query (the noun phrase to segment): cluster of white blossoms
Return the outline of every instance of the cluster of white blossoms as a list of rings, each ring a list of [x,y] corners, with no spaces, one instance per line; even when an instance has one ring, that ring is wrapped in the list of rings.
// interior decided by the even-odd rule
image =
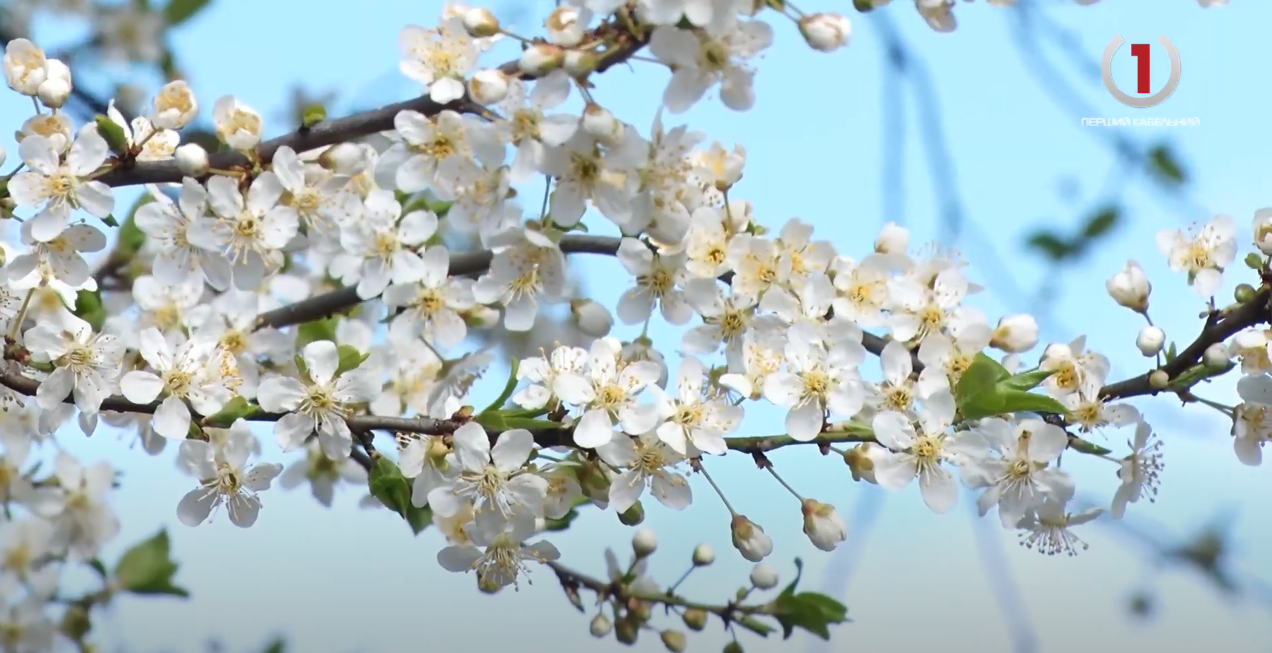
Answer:
[[[436,28],[405,27],[400,34],[401,71],[426,86],[425,96],[379,123],[393,128],[369,134],[366,120],[317,122],[297,136],[263,144],[264,120],[251,106],[230,95],[214,101],[211,120],[227,151],[212,155],[178,135],[200,112],[194,89],[180,80],[162,87],[145,115],[127,122],[117,110],[79,127],[60,108],[73,89],[68,69],[25,38],[8,42],[2,71],[11,90],[35,99],[36,113],[18,129],[20,169],[0,178],[0,209],[20,223],[21,247],[7,251],[0,273],[0,325],[5,329],[0,493],[30,514],[0,521],[0,625],[45,639],[55,636],[48,612],[62,561],[88,561],[119,529],[104,499],[116,476],[105,463],[84,467],[58,446],[54,475],[36,481],[34,452],[71,420],[88,436],[99,422],[136,430],[151,454],[177,440],[179,466],[196,479],[175,510],[182,523],[198,526],[224,507],[233,525],[251,527],[275,478],[286,488],[307,483],[327,506],[337,482],[365,483],[385,459],[372,445],[372,431],[392,433],[399,448],[395,469],[409,484],[409,510],[427,507],[450,543],[437,557],[448,571],[476,571],[483,588],[515,585],[531,567],[560,557],[540,533],[585,503],[638,522],[645,492],[673,511],[691,506],[695,487],[717,493],[731,513],[731,541],[745,559],[760,563],[775,547],[762,527],[735,510],[707,470],[730,452],[748,454],[797,500],[804,534],[827,552],[846,539],[847,527],[832,505],[801,496],[764,453],[809,443],[840,453],[853,479],[900,491],[915,482],[932,512],[950,511],[964,485],[1031,549],[1072,555],[1086,545],[1069,530],[1104,511],[1074,508],[1075,482],[1059,461],[1068,450],[1111,464],[1112,517],[1157,492],[1162,447],[1135,407],[1117,401],[1165,390],[1195,402],[1174,348],[1141,383],[1108,384],[1109,360],[1076,340],[1046,347],[1036,365],[1022,362],[1038,343],[1038,324],[1024,313],[993,320],[967,302],[977,291],[957,253],[911,246],[907,230],[889,223],[864,257],[840,251],[797,218],[770,231],[738,194],[747,152],[663,121],[713,94],[734,111],[753,106],[754,63],[773,40],[772,15],[791,18],[811,48],[828,52],[847,44],[851,28],[845,17],[749,0],[588,0],[558,6],[545,21],[546,39],[528,40],[518,62],[482,69],[481,56],[506,32],[488,10],[453,4]],[[1241,361],[1240,406],[1227,409],[1241,462],[1258,464],[1272,421],[1272,331],[1251,328],[1184,361],[1213,377]],[[487,411],[474,412],[470,390],[498,353],[474,344],[476,332],[535,330],[551,305],[566,306],[590,346],[564,345],[520,361],[504,395]],[[659,112],[646,134],[597,102],[587,76],[629,59],[644,46],[671,73]],[[1160,250],[1203,296],[1212,299],[1237,251],[1235,222],[1222,216],[1193,234],[1163,232]],[[631,279],[614,314],[593,300],[572,298],[568,254],[613,254]],[[114,187],[148,183],[109,256],[124,263],[95,275],[84,256],[108,249],[105,227],[119,227]],[[1116,302],[1147,316],[1150,285],[1134,261],[1107,282]],[[1272,209],[1255,216],[1253,268],[1271,278]],[[674,373],[647,333],[654,320],[685,328]],[[786,433],[758,438],[739,434],[748,410],[780,410]],[[528,212],[509,188],[542,175],[551,191]],[[1269,293],[1246,286],[1212,321],[1230,320]],[[1143,354],[1160,358],[1166,337],[1151,322],[1136,340]],[[925,17],[941,26],[954,2],[916,0]],[[1110,429],[1131,431],[1123,457],[1093,441],[1115,442]],[[251,459],[303,451],[292,468]],[[445,244],[465,238],[485,252],[453,254]],[[275,447],[262,447],[252,423],[271,425]],[[300,152],[291,146],[319,132],[327,145]],[[765,564],[752,577],[757,589],[777,584]],[[609,335],[617,323],[641,333],[628,341]],[[584,103],[578,114],[562,108],[576,91]],[[607,228],[622,237],[582,235]]]

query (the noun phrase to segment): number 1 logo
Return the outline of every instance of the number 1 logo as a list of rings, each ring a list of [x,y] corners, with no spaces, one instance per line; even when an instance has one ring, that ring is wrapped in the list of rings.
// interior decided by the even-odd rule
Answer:
[[[1115,85],[1112,75],[1112,63],[1115,53],[1126,41],[1119,35],[1110,41],[1104,52],[1101,67],[1102,80],[1106,88],[1114,98],[1123,104],[1135,108],[1148,108],[1161,103],[1173,93],[1179,82],[1181,74],[1181,62],[1178,52],[1171,41],[1164,34],[1158,41],[1168,54],[1171,66],[1170,76],[1165,86],[1155,94],[1145,97],[1134,97],[1124,92]],[[1136,59],[1136,92],[1140,94],[1151,93],[1151,45],[1146,43],[1131,44],[1131,55]]]

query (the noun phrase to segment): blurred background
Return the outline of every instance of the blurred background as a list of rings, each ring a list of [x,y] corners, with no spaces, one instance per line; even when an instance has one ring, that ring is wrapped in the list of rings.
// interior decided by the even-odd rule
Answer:
[[[747,148],[746,176],[733,195],[753,202],[758,221],[775,228],[793,216],[811,223],[845,255],[862,256],[887,220],[907,226],[915,243],[934,241],[964,253],[972,280],[988,289],[973,300],[992,317],[1030,311],[1042,325],[1043,344],[1086,335],[1088,346],[1111,357],[1114,381],[1147,369],[1133,344],[1141,319],[1108,299],[1103,282],[1133,257],[1153,280],[1152,316],[1181,347],[1199,333],[1201,302],[1156,250],[1155,233],[1226,213],[1238,220],[1244,253],[1253,211],[1272,203],[1268,180],[1272,136],[1265,119],[1271,71],[1257,56],[1272,4],[1245,0],[1206,9],[1193,0],[1106,0],[1085,8],[1067,0],[1021,0],[1013,8],[959,2],[954,33],[935,33],[907,0],[861,15],[845,0],[803,0],[801,10],[845,12],[853,20],[853,42],[831,56],[809,51],[792,24],[775,20],[776,43],[759,63],[756,108],[740,115],[710,101],[665,120]],[[1272,476],[1237,462],[1223,416],[1160,397],[1135,402],[1165,442],[1167,467],[1156,502],[1135,504],[1122,522],[1101,519],[1076,531],[1091,547],[1075,558],[1041,556],[968,506],[939,517],[928,512],[914,487],[896,494],[853,481],[841,460],[798,447],[771,456],[803,494],[836,505],[850,527],[848,541],[832,554],[814,550],[801,533],[798,504],[742,455],[714,465],[713,474],[735,506],[765,528],[777,545],[769,561],[789,580],[796,556],[805,562],[804,586],[840,598],[853,622],[832,629],[832,641],[744,638],[745,650],[912,651],[933,647],[990,652],[1269,650],[1272,635],[1268,512]],[[548,569],[533,570],[533,584],[495,596],[480,595],[471,576],[447,574],[434,561],[444,538],[432,528],[414,537],[395,513],[358,508],[366,488],[344,485],[328,510],[304,488],[268,491],[260,522],[244,531],[222,519],[191,529],[177,523],[174,507],[193,482],[174,467],[175,447],[148,456],[130,433],[102,428],[91,440],[72,429],[58,439],[84,461],[108,460],[125,475],[113,501],[124,527],[105,560],[166,525],[189,600],[121,598],[95,624],[103,650],[133,653],[200,652],[390,653],[424,648],[610,650],[621,645],[589,637],[588,620],[571,607]],[[79,121],[91,119],[112,96],[133,116],[168,76],[188,79],[200,99],[206,129],[214,99],[230,93],[262,112],[268,137],[294,129],[304,108],[320,102],[333,117],[413,97],[421,90],[397,71],[397,33],[404,24],[435,25],[443,4],[434,0],[309,1],[181,0],[122,3],[87,0],[12,0],[0,9],[0,37],[28,36],[73,67],[78,94],[69,109]],[[730,547],[727,512],[703,485],[697,506],[680,514],[649,504],[646,522],[661,538],[650,570],[665,586],[681,574],[697,542],[714,545],[718,560],[681,587],[692,598],[721,603],[743,582],[750,566]],[[1180,51],[1183,80],[1165,104],[1131,110],[1112,99],[1100,83],[1099,58],[1111,38],[1154,43],[1164,33]],[[647,136],[668,74],[636,61],[598,79],[594,97]],[[585,508],[568,532],[551,534],[568,565],[600,576],[605,546],[627,555],[632,532],[612,515]],[[579,292],[613,308],[618,293],[587,280],[626,278],[614,259],[574,260]],[[1071,464],[1082,501],[1105,506],[1118,484],[1112,465]],[[519,34],[538,35],[552,2],[507,0],[489,7]],[[520,338],[495,333],[514,353],[559,340],[576,340],[557,309],[558,325]],[[1183,127],[1083,127],[1082,117],[1198,119]],[[749,412],[743,436],[781,432],[782,412],[758,407]],[[15,128],[30,114],[28,98],[0,92],[0,121]],[[650,333],[675,370],[679,332],[657,323]],[[691,650],[719,650],[728,636],[715,624],[689,638]],[[1208,399],[1237,404],[1232,377],[1197,388]],[[1115,80],[1131,89],[1135,63],[1124,46],[1114,62]],[[473,403],[482,405],[504,382],[498,368],[477,386]],[[516,43],[503,42],[482,61],[491,66],[516,56]],[[263,429],[264,461],[291,463]],[[1154,91],[1168,78],[1169,61],[1154,50]],[[1117,456],[1133,430],[1105,432]],[[647,633],[634,648],[661,651],[659,639]],[[118,191],[118,205],[132,205],[139,188]],[[1234,268],[1220,300],[1227,298],[1243,269]],[[640,330],[618,326],[612,335],[630,339]],[[7,131],[1,141],[16,162],[16,147]]]

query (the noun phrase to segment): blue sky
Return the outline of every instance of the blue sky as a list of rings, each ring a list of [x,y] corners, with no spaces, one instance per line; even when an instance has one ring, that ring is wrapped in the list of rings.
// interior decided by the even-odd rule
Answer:
[[[472,578],[447,574],[433,560],[442,537],[431,530],[414,539],[394,514],[357,510],[359,492],[345,491],[328,512],[303,492],[270,491],[259,523],[245,532],[222,520],[191,529],[175,521],[175,504],[191,486],[167,455],[151,459],[106,431],[89,440],[70,432],[61,439],[85,460],[109,459],[127,475],[115,498],[125,529],[106,559],[166,524],[191,601],[121,599],[97,628],[131,652],[196,652],[208,636],[220,636],[232,651],[250,651],[281,631],[299,652],[336,653],[408,651],[407,642],[475,649],[619,646],[590,639],[586,617],[572,610],[546,569],[535,574],[534,585],[493,597],[477,594]],[[1272,4],[1238,0],[1226,9],[1203,10],[1189,0],[1109,0],[1089,8],[1042,2],[1093,60],[1117,33],[1133,43],[1168,35],[1182,54],[1183,81],[1169,101],[1154,109],[1127,110],[1088,78],[1070,77],[1099,116],[1199,117],[1201,126],[1173,129],[1129,128],[1124,135],[1146,142],[1170,138],[1191,172],[1190,200],[1205,211],[1193,212],[1141,180],[1126,195],[1128,217],[1111,240],[1062,276],[1043,337],[1064,342],[1084,332],[1090,345],[1112,357],[1114,378],[1139,374],[1145,362],[1131,346],[1141,323],[1106,297],[1102,282],[1133,256],[1154,280],[1153,316],[1169,335],[1188,342],[1198,330],[1199,301],[1155,251],[1155,232],[1221,211],[1246,226],[1256,209],[1272,203],[1266,183],[1272,134],[1264,125],[1269,72],[1250,56],[1272,17]],[[1097,203],[1114,162],[1100,134],[1051,102],[1012,42],[1010,15],[980,2],[959,5],[960,28],[952,35],[935,34],[900,0],[888,12],[932,78],[967,224],[955,245],[971,262],[971,277],[991,289],[975,301],[992,316],[1028,310],[1032,292],[1053,272],[1021,244],[1038,227],[1078,228],[1081,207]],[[776,24],[777,44],[761,61],[755,109],[740,115],[709,102],[667,123],[685,122],[726,144],[742,142],[748,150],[746,178],[734,195],[753,201],[761,221],[776,228],[790,216],[811,222],[845,254],[862,255],[885,219],[904,222],[921,242],[944,234],[912,101],[906,115],[904,214],[887,215],[883,183],[884,83],[879,23],[854,14],[853,44],[835,55],[811,53],[790,24]],[[733,504],[765,527],[778,545],[770,561],[788,578],[796,555],[806,560],[806,583],[842,597],[854,622],[838,628],[827,650],[914,650],[942,643],[956,650],[1011,651],[1010,635],[978,557],[972,527],[964,511],[933,517],[913,489],[895,494],[853,484],[842,462],[801,450],[778,452],[772,459],[803,494],[838,505],[859,555],[850,587],[823,573],[843,568],[843,558],[813,550],[799,530],[798,504],[742,457],[712,467]],[[217,0],[205,15],[171,34],[203,105],[232,92],[270,118],[284,111],[291,83],[341,91],[342,109],[408,98],[417,88],[396,74],[396,33],[403,24],[434,22],[441,3],[412,1],[272,3]],[[1159,618],[1145,625],[1127,620],[1124,599],[1150,577],[1151,560],[1103,527],[1081,530],[1092,549],[1075,559],[1048,559],[1015,546],[1014,534],[1000,531],[1002,562],[1011,568],[1042,650],[1190,650],[1218,644],[1231,651],[1263,651],[1270,633],[1266,611],[1225,602],[1186,572],[1159,576]],[[1158,501],[1129,511],[1182,533],[1229,506],[1241,510],[1235,536],[1247,572],[1272,578],[1272,566],[1257,554],[1271,532],[1253,500],[1272,491],[1267,469],[1240,466],[1220,416],[1159,399],[1137,402],[1166,442],[1168,467]],[[702,600],[724,600],[750,569],[729,547],[726,512],[704,486],[695,486],[700,505],[680,515],[651,507],[647,523],[661,535],[653,570],[666,583],[679,576],[699,540],[715,546],[719,562],[683,587]],[[666,73],[637,64],[635,71],[614,70],[599,82],[595,97],[645,132],[657,107]],[[626,552],[631,532],[610,515],[591,511],[556,542],[570,565],[600,574],[603,546]],[[1106,499],[1117,485],[1110,465],[1081,462],[1073,467],[1082,493]],[[857,547],[854,508],[871,489],[880,494],[882,514],[865,543]],[[746,434],[780,433],[780,412],[754,410]],[[0,120],[16,126],[29,106],[11,94],[0,94]],[[717,651],[725,636],[715,626],[691,637],[690,646]],[[1205,388],[1206,397],[1235,404],[1233,379]],[[1115,67],[1122,88],[1130,88],[1133,64],[1125,45]],[[616,274],[617,262],[589,259],[579,263],[586,274]],[[517,26],[529,32],[551,3],[541,2]],[[789,650],[776,641],[745,640],[747,651]],[[806,0],[804,10],[849,8],[849,3]],[[1165,81],[1166,61],[1154,51],[1154,85]],[[650,335],[674,346],[679,334],[664,326]],[[636,649],[662,650],[648,634]],[[282,459],[267,442],[267,459]],[[612,307],[617,296],[595,296]]]

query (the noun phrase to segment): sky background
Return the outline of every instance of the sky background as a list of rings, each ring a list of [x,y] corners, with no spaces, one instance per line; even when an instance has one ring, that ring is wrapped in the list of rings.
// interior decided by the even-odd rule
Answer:
[[[431,528],[416,538],[394,513],[357,509],[362,490],[345,488],[328,511],[302,491],[269,491],[259,523],[243,531],[223,519],[191,529],[176,522],[175,505],[194,484],[174,468],[175,447],[153,459],[107,430],[88,440],[74,430],[59,438],[85,462],[107,459],[126,475],[114,498],[124,529],[104,560],[162,527],[170,528],[181,583],[195,593],[189,601],[123,598],[95,621],[108,651],[193,653],[215,636],[233,653],[259,650],[273,634],[286,634],[292,650],[308,653],[385,653],[423,648],[609,650],[620,645],[590,638],[587,617],[571,609],[548,569],[534,570],[534,584],[493,597],[477,593],[473,577],[445,573],[434,560],[443,537]],[[1170,100],[1154,109],[1132,110],[1117,103],[1089,78],[1071,78],[1100,117],[1200,117],[1200,126],[1173,129],[1123,128],[1123,135],[1145,143],[1170,138],[1190,171],[1192,212],[1148,182],[1135,182],[1125,197],[1128,215],[1111,240],[1060,276],[1043,339],[1064,342],[1080,334],[1112,360],[1114,380],[1146,370],[1133,344],[1140,318],[1111,302],[1102,283],[1132,256],[1153,280],[1152,316],[1182,346],[1198,332],[1200,301],[1155,250],[1155,233],[1215,213],[1228,213],[1242,226],[1243,253],[1253,212],[1268,203],[1267,68],[1251,57],[1272,16],[1270,3],[1236,0],[1227,9],[1203,10],[1190,0],[1107,0],[1091,8],[1046,1],[1046,13],[1071,31],[1081,52],[1094,60],[1117,33],[1134,43],[1170,36],[1184,60],[1182,81]],[[1021,244],[1037,228],[1077,229],[1083,207],[1099,201],[1116,164],[1100,133],[1053,103],[1013,42],[1010,13],[981,3],[959,4],[957,33],[933,34],[904,0],[887,10],[892,24],[922,60],[939,96],[939,107],[925,100],[943,125],[966,222],[954,245],[971,261],[970,278],[990,289],[973,300],[992,317],[1031,309],[1032,294],[1054,271]],[[805,587],[838,596],[854,622],[834,629],[831,645],[818,648],[801,634],[786,643],[744,636],[746,650],[911,651],[944,644],[952,650],[1012,651],[1012,635],[978,553],[976,532],[965,508],[940,517],[928,513],[914,487],[895,494],[853,482],[841,460],[793,448],[772,455],[776,467],[805,495],[835,504],[848,521],[850,541],[834,555],[815,551],[801,533],[798,503],[741,455],[714,462],[711,469],[735,507],[765,527],[777,545],[769,561],[789,580],[796,556],[805,559]],[[666,123],[686,123],[727,145],[741,141],[749,152],[745,178],[733,195],[753,201],[759,221],[776,229],[790,216],[810,222],[845,255],[864,255],[883,221],[896,220],[912,228],[916,244],[948,234],[925,158],[913,101],[906,115],[904,212],[889,215],[883,180],[884,124],[898,117],[884,101],[883,24],[853,13],[853,45],[830,56],[808,50],[791,24],[776,21],[777,43],[760,61],[755,109],[738,115],[710,101]],[[400,0],[279,2],[216,0],[208,11],[170,35],[204,108],[228,92],[260,110],[280,133],[292,83],[341,92],[337,112],[408,98],[419,89],[396,73],[397,31],[406,23],[435,23],[441,2]],[[1154,575],[1150,553],[1099,523],[1078,531],[1092,548],[1077,558],[1048,558],[1022,548],[994,523],[989,557],[1010,569],[1042,653],[1078,650],[1265,651],[1272,629],[1265,609],[1225,600],[1190,571]],[[1168,466],[1157,503],[1132,506],[1129,516],[1181,536],[1227,509],[1238,515],[1233,531],[1242,573],[1272,578],[1272,560],[1261,554],[1272,531],[1260,499],[1272,491],[1268,469],[1243,467],[1233,455],[1227,426],[1218,414],[1162,398],[1135,402],[1165,440]],[[727,511],[696,478],[696,506],[681,514],[647,504],[647,522],[661,538],[651,569],[666,584],[680,575],[698,541],[714,545],[718,561],[682,586],[695,599],[723,603],[751,568],[729,545]],[[667,73],[638,63],[633,70],[615,69],[600,79],[594,96],[647,135]],[[631,531],[610,515],[587,509],[572,531],[552,537],[570,566],[601,575],[605,546],[627,555]],[[1076,459],[1069,463],[1083,495],[1107,502],[1117,485],[1113,464]],[[1144,586],[1160,591],[1157,618],[1143,623],[1127,617],[1127,597]],[[782,412],[758,408],[750,412],[744,435],[780,432]],[[0,121],[16,126],[30,111],[24,97],[0,93]],[[690,638],[691,650],[719,650],[726,638],[716,623]],[[579,259],[582,273],[620,278],[616,260]],[[1199,390],[1206,398],[1236,404],[1233,378]],[[522,10],[518,30],[534,34],[550,2]],[[1115,63],[1122,89],[1133,87],[1128,45]],[[804,0],[804,10],[852,10],[846,0]],[[867,539],[859,526],[862,506],[881,512]],[[1154,49],[1154,91],[1169,70],[1161,49]],[[657,325],[650,335],[674,350],[679,332]],[[39,24],[36,33],[73,38],[68,26]],[[265,460],[288,462],[264,431]],[[657,638],[646,632],[636,650],[662,650]],[[1116,454],[1132,432],[1107,432]],[[599,290],[592,296],[612,307],[618,294]],[[504,47],[489,55],[492,65],[510,56]],[[613,335],[631,338],[639,329],[618,327]],[[501,378],[480,389],[479,406]]]

